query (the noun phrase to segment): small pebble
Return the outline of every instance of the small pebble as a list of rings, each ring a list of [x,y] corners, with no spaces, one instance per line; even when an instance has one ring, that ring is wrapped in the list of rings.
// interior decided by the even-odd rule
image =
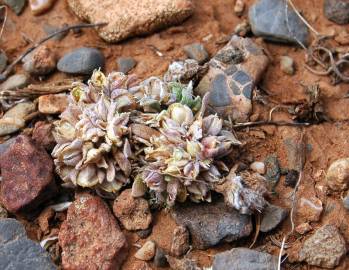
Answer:
[[[68,105],[68,97],[65,93],[61,94],[43,95],[39,97],[39,99],[38,108],[41,113],[46,114],[57,114],[61,113],[65,110]]]
[[[209,55],[204,46],[200,43],[195,43],[191,44],[184,46],[184,51],[186,54],[188,58],[196,60],[199,64],[202,64],[208,61],[209,57]]]
[[[4,0],[3,2],[17,15],[19,15],[21,13],[25,6],[26,0]]]
[[[251,169],[256,172],[260,174],[264,174],[265,172],[265,166],[264,162],[253,162],[250,166]]]
[[[29,81],[29,79],[26,75],[22,74],[16,74],[11,76],[8,79],[0,85],[0,89],[3,90],[13,90],[20,89],[28,85]]]
[[[324,0],[324,6],[323,8],[325,16],[330,20],[338,24],[347,24],[349,21],[349,1],[347,0]]]
[[[3,72],[5,69],[6,68],[8,59],[5,53],[3,52],[1,52],[0,55],[0,72]]]
[[[155,255],[155,251],[156,247],[155,242],[149,240],[135,253],[134,257],[140,260],[147,261],[148,261],[152,259]]]
[[[105,59],[102,53],[98,49],[82,47],[74,50],[66,54],[59,60],[57,65],[57,69],[65,73],[72,74],[91,75],[94,70],[99,68],[103,68],[105,63]]]
[[[345,207],[348,211],[349,209],[349,192],[343,199],[343,203],[344,209]]]
[[[8,213],[6,209],[0,205],[0,219],[7,218],[8,217]]]
[[[252,32],[251,31],[251,27],[248,21],[247,20],[243,20],[241,23],[237,24],[237,25],[234,30],[234,33],[239,36],[244,37],[246,37],[248,33]]]
[[[50,9],[53,5],[55,1],[56,0],[29,0],[29,4],[32,12],[34,15],[38,15],[42,14]]]
[[[281,66],[281,70],[285,73],[289,75],[294,75],[295,71],[294,65],[294,61],[291,57],[285,56],[281,56],[280,63]]]
[[[245,5],[244,0],[236,0],[234,7],[234,12],[236,15],[240,17],[240,15],[241,17],[244,11],[245,7]]]
[[[117,59],[118,71],[123,73],[126,74],[135,67],[137,63],[134,59],[135,58],[129,57],[120,57]]]
[[[336,35],[334,39],[341,45],[346,46],[344,45],[349,45],[349,34],[345,29],[343,30],[337,35]]]
[[[329,167],[326,176],[326,180],[327,186],[329,186],[332,190],[337,191],[341,191],[347,189],[349,182],[349,158],[345,158],[334,161]]]
[[[300,173],[296,170],[295,170],[291,169],[293,170],[289,170],[285,178],[285,186],[288,186],[293,188],[295,187],[298,180],[299,174]]]
[[[164,267],[168,266],[168,264],[165,252],[164,251],[164,250],[159,247],[157,247],[154,259],[154,265],[157,267]]]
[[[27,57],[25,58],[23,66],[24,70],[25,70],[32,75],[36,75],[41,76],[46,75],[54,71],[56,67],[56,57],[54,53],[49,47],[45,46],[41,46],[31,54]]]
[[[312,226],[309,223],[305,222],[307,223],[303,223],[299,225],[295,228],[295,231],[300,234],[303,235],[307,233],[312,230]]]
[[[189,233],[187,229],[183,226],[177,226],[174,231],[171,245],[171,254],[178,257],[184,255],[189,249]]]

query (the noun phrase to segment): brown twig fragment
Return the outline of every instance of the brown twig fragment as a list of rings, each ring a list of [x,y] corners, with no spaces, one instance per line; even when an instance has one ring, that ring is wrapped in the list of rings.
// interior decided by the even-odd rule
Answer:
[[[3,73],[2,72],[0,80],[5,80],[11,72],[16,64],[18,64],[23,58],[45,42],[51,39],[57,35],[67,32],[74,29],[92,28],[101,26],[105,26],[107,23],[86,24],[84,23],[85,24],[80,24],[69,26],[67,26],[61,29],[56,31],[42,39],[38,42],[29,48],[22,54],[13,62],[9,65],[7,67]]]
[[[305,122],[305,123],[300,122],[296,122],[278,121],[271,121],[267,120],[269,121],[258,121],[254,122],[238,123],[232,125],[232,128],[243,128],[255,126],[271,125],[280,126],[309,126],[312,124],[310,123]]]

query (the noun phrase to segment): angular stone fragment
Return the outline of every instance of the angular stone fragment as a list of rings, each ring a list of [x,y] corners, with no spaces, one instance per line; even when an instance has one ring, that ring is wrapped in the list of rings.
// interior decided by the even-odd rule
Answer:
[[[29,81],[29,79],[26,75],[22,74],[16,74],[11,76],[8,79],[0,85],[0,89],[3,90],[13,90],[20,89],[28,85]]]
[[[145,199],[141,198],[134,198],[131,194],[131,189],[127,189],[120,194],[115,201],[113,207],[113,211],[115,215],[124,227],[128,230],[144,230],[148,228],[152,221],[152,216],[149,207],[148,203]]]
[[[322,201],[316,197],[314,196],[310,196],[312,197],[302,197],[298,199],[296,210],[296,214],[302,221],[307,222],[314,222],[319,221],[323,208]]]
[[[345,240],[338,230],[334,225],[325,225],[316,231],[315,234],[308,238],[304,243],[299,253],[299,261],[306,261],[308,264],[328,268],[333,268],[337,266],[345,255],[347,253]]]
[[[47,123],[43,121],[40,121],[36,122],[33,130],[32,139],[38,144],[42,146],[47,150],[50,151],[53,149],[56,144],[56,142],[53,136],[52,132],[53,128],[53,124],[51,123]]]
[[[59,234],[59,243],[62,248],[62,265],[63,269],[97,269],[112,270],[119,269],[127,254],[127,242],[116,221],[105,202],[98,197],[85,193],[77,194],[76,199],[72,205],[68,209],[67,218],[61,226]]]
[[[309,32],[307,27],[304,23],[289,5],[286,10],[286,1],[274,0],[258,0],[249,10],[249,20],[251,25],[252,31],[256,36],[260,36],[268,40],[280,42],[297,44],[299,42],[306,46],[309,42]]]
[[[189,249],[189,233],[187,229],[185,227],[181,226],[177,226],[174,231],[171,245],[171,254],[178,257],[184,255]]]
[[[149,240],[135,253],[134,257],[140,260],[147,261],[148,261],[152,259],[155,255],[156,247],[155,243],[153,241]]]
[[[327,18],[332,21],[338,24],[345,24],[349,23],[349,1],[347,0],[325,0],[324,3],[324,13]]]
[[[274,229],[286,218],[288,214],[287,210],[275,205],[270,204],[263,210],[263,214],[261,222],[260,229],[263,232],[268,232]]]
[[[9,269],[43,270],[52,270],[57,269],[50,259],[49,254],[37,243],[27,238],[24,226],[15,219],[9,219],[5,218],[0,220],[0,269]]]
[[[46,75],[54,71],[56,67],[56,57],[53,51],[47,46],[41,46],[30,54],[25,57],[23,67],[28,73],[39,76]]]
[[[251,39],[233,36],[229,43],[224,47],[210,60],[208,72],[201,80],[198,86],[195,90],[196,93],[202,96],[209,92],[210,96],[209,103],[215,112],[223,116],[230,116],[232,120],[242,122],[247,121],[252,109],[252,96],[254,88],[267,68],[269,60],[261,48],[256,45]]]
[[[77,16],[92,23],[106,22],[108,25],[100,28],[98,32],[103,39],[109,42],[117,42],[130,37],[147,34],[171,25],[180,23],[192,14],[193,10],[193,4],[191,0],[142,0],[141,2],[137,0],[120,0],[116,2],[113,0],[69,0],[68,3],[70,7]]]
[[[35,209],[39,204],[52,197],[52,196],[56,190],[56,187],[53,176],[53,161],[49,154],[42,148],[35,145],[31,139],[26,136],[22,135],[17,137],[15,141],[11,145],[1,156],[0,160],[1,174],[2,178],[0,195],[3,205],[11,212],[26,212]]]
[[[267,253],[248,249],[246,248],[234,248],[229,251],[219,253],[214,257],[214,261],[212,266],[212,270],[246,270],[244,269],[253,270],[273,270],[277,269],[278,263],[278,258]]]
[[[46,114],[57,114],[61,113],[65,110],[68,105],[68,96],[65,94],[51,94],[49,95],[43,95],[39,97],[39,103],[38,108],[41,113]]]
[[[226,242],[230,242],[247,236],[251,233],[252,229],[251,217],[247,215],[243,215],[236,211],[237,210],[227,208],[222,200],[217,202],[197,204],[192,204],[178,205],[173,209],[172,214],[177,224],[184,226],[189,230],[191,237],[193,248],[204,249],[213,246],[223,241]]]
[[[184,51],[188,57],[195,60],[200,64],[206,63],[209,58],[209,57],[208,53],[203,45],[204,44],[198,43],[193,43],[195,44],[191,44],[184,46]]]

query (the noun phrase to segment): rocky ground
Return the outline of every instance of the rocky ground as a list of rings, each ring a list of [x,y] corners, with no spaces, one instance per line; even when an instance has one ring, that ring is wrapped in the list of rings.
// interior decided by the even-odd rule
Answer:
[[[119,1],[121,6],[116,9],[112,1],[44,1],[4,0],[0,10],[2,24],[0,64],[1,79],[0,160],[1,175],[0,198],[0,269],[121,269],[125,270],[148,269],[278,269],[280,253],[283,269],[348,269],[349,219],[349,151],[347,147],[349,128],[348,78],[345,71],[349,46],[349,2],[345,0],[316,0],[300,1],[262,0],[233,0]],[[67,108],[72,82],[86,81],[95,69],[101,68],[106,75],[114,70],[137,75],[140,81],[153,76],[163,77],[172,62],[188,58],[195,59],[198,67],[206,71],[189,78],[197,81],[195,91],[200,94],[210,91],[210,105],[212,110],[231,120],[230,126],[242,144],[223,160],[232,168],[234,164],[245,180],[264,179],[268,190],[266,197],[268,204],[260,211],[246,214],[243,209],[220,195],[228,186],[217,187],[210,203],[177,203],[172,207],[158,209],[146,197],[134,196],[131,183],[125,186],[115,199],[90,189],[62,187],[63,180],[54,172],[56,165],[51,154],[57,143],[52,134],[53,122]],[[82,18],[94,24],[109,23],[97,29],[76,27],[53,37],[26,56],[10,70],[11,64],[29,48],[46,36],[65,27],[82,23]],[[294,10],[298,10],[308,23],[307,27]]]

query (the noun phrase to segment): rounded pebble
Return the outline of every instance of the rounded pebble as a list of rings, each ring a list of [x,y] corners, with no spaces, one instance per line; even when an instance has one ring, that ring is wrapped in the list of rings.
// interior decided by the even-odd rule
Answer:
[[[105,63],[105,59],[102,53],[98,50],[94,48],[89,48],[83,47],[74,50],[64,55],[58,62],[57,66],[58,70],[65,73],[72,74],[91,75],[94,70],[99,68],[103,68]]]
[[[155,255],[155,251],[156,247],[155,242],[149,240],[135,253],[134,257],[140,260],[147,261],[148,261],[152,259]]]
[[[286,56],[282,56],[280,59],[281,70],[285,73],[289,75],[293,75],[295,72],[294,64],[294,60],[290,57]]]
[[[326,182],[329,187],[333,190],[336,191],[340,191],[344,190],[348,187],[349,177],[349,158],[342,158],[344,159],[340,159],[333,162],[328,169],[326,176]]]
[[[264,174],[265,172],[265,166],[264,162],[253,162],[250,166],[251,169],[256,172],[260,174]]]

